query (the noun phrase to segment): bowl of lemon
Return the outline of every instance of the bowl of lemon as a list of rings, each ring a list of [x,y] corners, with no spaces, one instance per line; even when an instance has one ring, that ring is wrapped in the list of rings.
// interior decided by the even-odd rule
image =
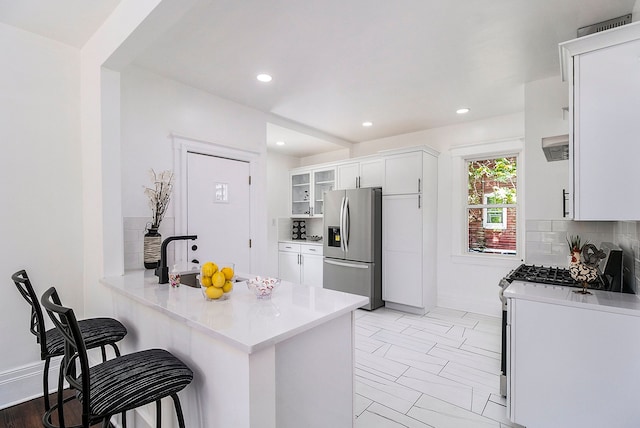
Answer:
[[[233,281],[235,277],[234,264],[232,263],[217,264],[209,260],[201,266],[199,278],[198,277],[203,295],[207,301],[222,301],[228,299],[233,288]]]

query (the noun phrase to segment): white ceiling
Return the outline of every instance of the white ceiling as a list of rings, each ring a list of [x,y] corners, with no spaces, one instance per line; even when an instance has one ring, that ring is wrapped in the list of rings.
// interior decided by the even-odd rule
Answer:
[[[119,0],[0,0],[0,22],[79,48],[84,45],[120,2]]]
[[[136,65],[217,95],[310,127],[348,141],[357,142],[495,116],[524,111],[524,83],[559,74],[557,43],[574,38],[579,27],[630,13],[636,0],[405,0],[383,1],[359,0],[202,0],[176,25],[159,38],[134,61]],[[0,21],[80,47],[120,1],[116,0],[0,0]],[[271,73],[274,79],[270,84],[259,83],[254,77],[261,72]],[[470,106],[471,112],[464,116],[455,115],[455,109]],[[363,128],[361,124],[365,119],[374,122],[371,128]],[[323,151],[322,147],[305,148],[305,153]],[[329,143],[323,150],[342,148]],[[320,139],[315,135],[313,143],[322,146]]]

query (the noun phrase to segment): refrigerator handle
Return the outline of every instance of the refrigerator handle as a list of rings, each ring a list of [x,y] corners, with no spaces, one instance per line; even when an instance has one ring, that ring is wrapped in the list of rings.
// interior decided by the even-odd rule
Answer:
[[[324,258],[324,263],[327,264],[345,267],[351,268],[362,269],[367,269],[369,268],[369,264],[361,263],[353,263],[337,261],[332,260]]]
[[[339,223],[340,231],[340,247],[342,251],[345,251],[344,244],[344,213],[345,197],[343,197],[341,201],[340,214],[340,225]]]
[[[349,239],[350,233],[350,217],[349,200],[347,196],[345,199],[345,222],[344,220],[345,228],[345,232],[343,233],[343,237],[345,244],[345,252],[348,252]]]

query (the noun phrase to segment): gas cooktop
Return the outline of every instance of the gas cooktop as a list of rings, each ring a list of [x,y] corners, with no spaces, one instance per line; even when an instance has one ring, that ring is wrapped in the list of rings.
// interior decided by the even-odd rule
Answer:
[[[571,276],[568,268],[530,265],[522,264],[517,268],[510,272],[506,278],[508,282],[516,281],[521,281],[546,284],[576,287],[582,287],[582,284],[574,280]],[[589,288],[598,289],[605,289],[606,287],[601,275],[599,275],[595,282],[589,284]]]

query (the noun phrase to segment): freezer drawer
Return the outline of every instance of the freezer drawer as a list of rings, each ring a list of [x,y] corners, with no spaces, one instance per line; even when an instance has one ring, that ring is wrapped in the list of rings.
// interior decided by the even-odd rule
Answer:
[[[363,263],[345,260],[325,258],[323,265],[323,288],[331,289],[358,295],[369,297],[369,304],[362,306],[363,309],[372,310],[382,305],[381,292],[380,267],[372,263]]]

